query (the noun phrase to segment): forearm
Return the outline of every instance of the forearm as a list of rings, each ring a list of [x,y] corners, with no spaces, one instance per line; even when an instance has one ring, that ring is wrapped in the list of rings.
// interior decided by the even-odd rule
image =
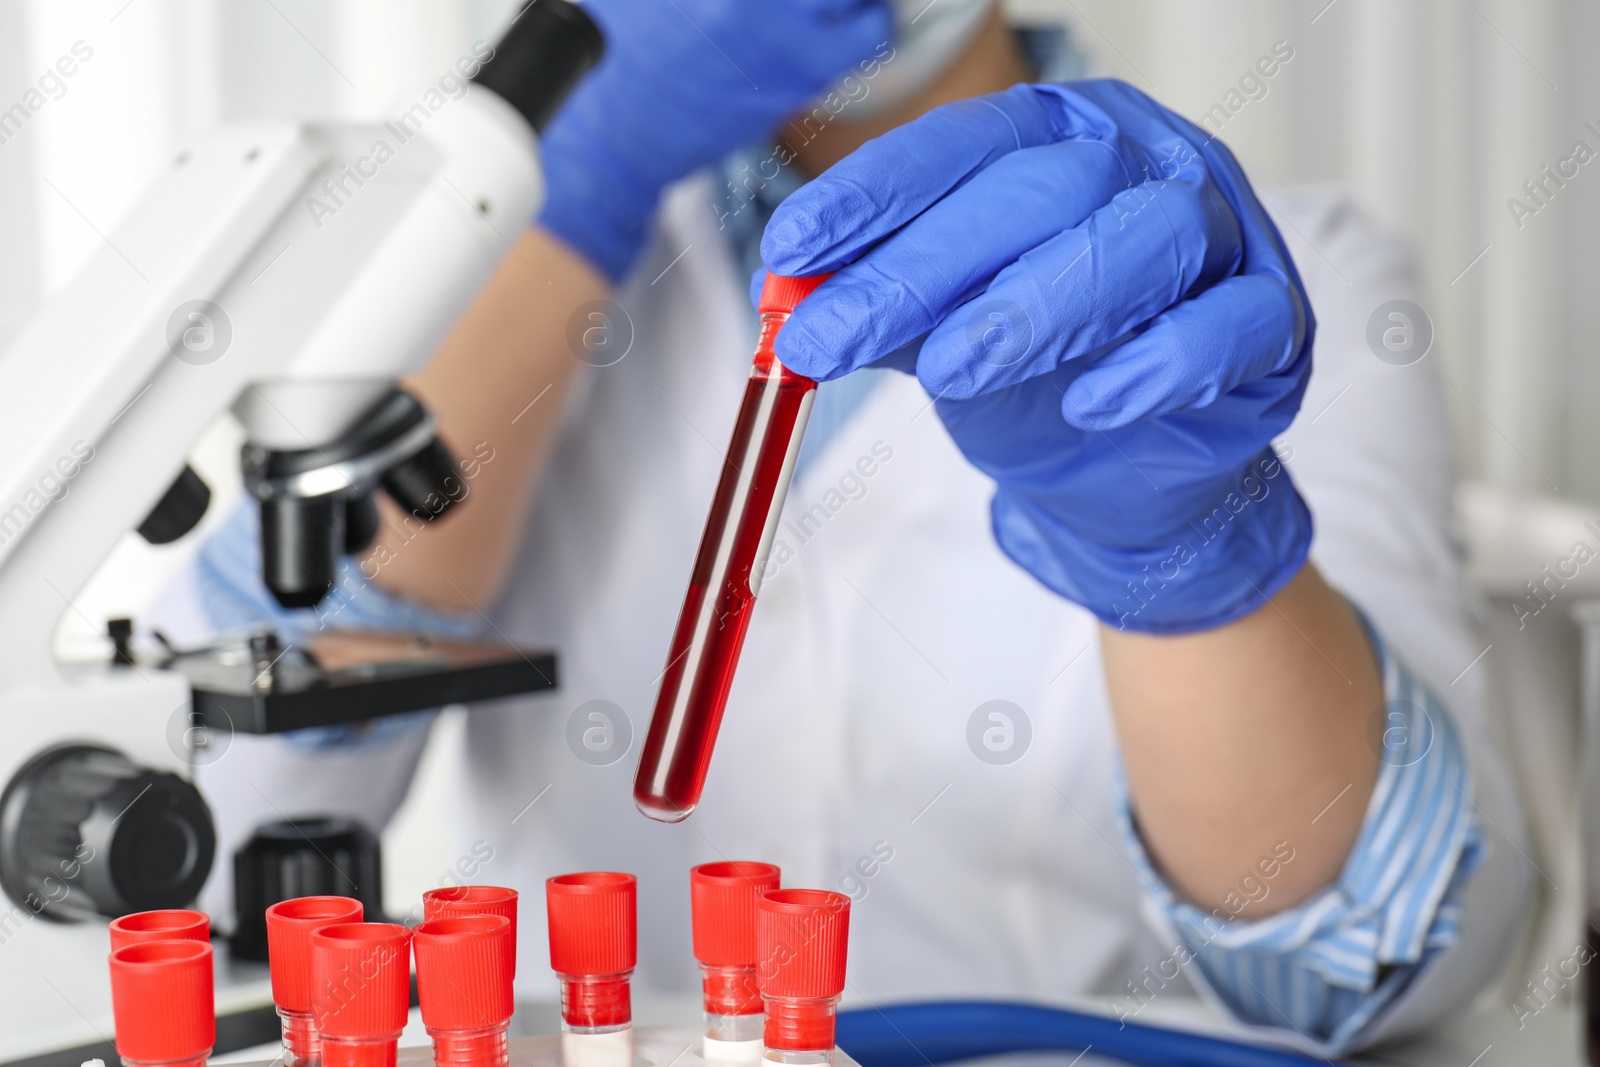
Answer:
[[[382,500],[383,521],[378,540],[362,559],[362,570],[385,590],[454,612],[487,607],[501,591],[519,543],[528,507],[554,442],[567,393],[580,364],[568,341],[569,323],[580,304],[605,297],[608,284],[582,257],[535,226],[525,231],[428,365],[405,383],[436,416],[443,439],[460,458],[474,457],[465,496],[435,523],[422,524]]]
[[[1369,723],[1383,701],[1382,679],[1365,631],[1352,607],[1308,564],[1268,605],[1233,623],[1206,632],[1162,637],[1102,627],[1102,655],[1135,817],[1149,853],[1177,891],[1205,909],[1221,906],[1246,878],[1262,881],[1260,865],[1281,841],[1294,850],[1294,861],[1278,868],[1267,896],[1237,912],[1242,919],[1271,914],[1301,902],[1336,879],[1361,828],[1378,769],[1378,751],[1369,736]]]

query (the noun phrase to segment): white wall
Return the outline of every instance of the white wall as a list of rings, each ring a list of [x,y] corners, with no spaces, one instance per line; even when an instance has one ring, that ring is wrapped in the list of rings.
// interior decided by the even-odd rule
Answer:
[[[1224,137],[1261,181],[1344,181],[1376,216],[1412,236],[1425,267],[1464,471],[1503,485],[1600,500],[1600,423],[1586,414],[1600,397],[1600,366],[1589,357],[1596,311],[1589,291],[1600,274],[1600,166],[1586,167],[1519,229],[1505,202],[1582,138],[1599,153],[1600,123],[1600,71],[1587,54],[1600,28],[1600,8],[1573,0],[1012,0],[1014,17],[1066,21],[1102,71],[1128,79],[1193,118],[1221,100],[1253,61],[1282,39],[1295,57],[1225,128]],[[0,339],[35,301],[74,272],[180,138],[225,119],[264,115],[371,115],[410,83],[435,74],[477,37],[491,37],[515,0],[8,0],[0,5],[0,100],[8,104],[79,39],[94,56],[0,153]]]
[[[1128,80],[1196,119],[1234,85],[1249,63],[1281,39],[1296,52],[1263,99],[1246,105],[1224,128],[1223,137],[1260,181],[1343,181],[1373,215],[1412,237],[1426,274],[1440,360],[1445,370],[1463,470],[1501,486],[1600,500],[1600,426],[1591,414],[1600,398],[1600,366],[1592,359],[1600,230],[1600,165],[1587,166],[1519,229],[1505,202],[1581,139],[1600,154],[1600,73],[1589,52],[1600,25],[1600,9],[1575,0],[1016,0],[1015,14],[1064,19],[1096,56],[1099,70]]]

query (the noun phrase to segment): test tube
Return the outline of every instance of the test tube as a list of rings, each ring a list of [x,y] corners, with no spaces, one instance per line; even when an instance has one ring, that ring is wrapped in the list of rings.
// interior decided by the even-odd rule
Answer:
[[[517,918],[519,895],[515,889],[485,885],[446,886],[423,893],[423,909],[424,921],[445,918],[487,914],[501,916],[509,920],[512,974],[514,978],[516,963]]]
[[[411,931],[399,924],[362,922],[325,926],[312,935],[313,1008],[324,1067],[395,1067],[398,1041],[409,1012]]]
[[[704,864],[691,869],[691,892],[693,951],[702,972],[704,1015],[703,1058],[710,1060],[743,1062],[761,1059],[763,1018],[761,997],[756,978],[757,953],[755,907],[761,894],[779,888],[780,868],[766,863],[734,861]]]
[[[209,917],[203,912],[184,909],[162,909],[127,914],[112,920],[109,925],[112,952],[131,944],[167,940],[189,940],[209,942]]]
[[[1591,955],[1600,955],[1600,600],[1586,599],[1573,604],[1572,615],[1581,632],[1579,767],[1579,824],[1587,917],[1585,947]],[[1581,986],[1584,1006],[1584,1030],[1585,1062],[1593,1067],[1600,1067],[1600,977],[1593,964],[1585,969]]]
[[[193,940],[164,940],[130,944],[110,954],[111,987],[117,1052],[125,1067],[202,1067],[215,1044],[215,1025],[212,948],[209,943]]]
[[[836,892],[808,889],[781,889],[766,893],[755,904],[758,959],[757,976],[765,1011],[763,1062],[770,1065],[832,1065],[834,1061],[836,1006],[845,984],[850,898]]]
[[[815,394],[816,382],[784,367],[774,353],[774,340],[796,305],[831,275],[796,278],[768,274],[759,303],[760,331],[748,382],[691,574],[690,583],[672,641],[634,783],[634,799],[641,812],[656,820],[674,822],[687,818],[699,801],[715,740]]]
[[[434,1044],[434,1059],[437,1067],[506,1067],[509,1061],[508,1028],[514,1009],[512,973],[513,945],[510,920],[500,915],[482,914],[428,920],[416,927],[413,938],[419,999],[423,1023]]]
[[[563,1067],[632,1067],[631,995],[630,984],[637,951],[637,881],[633,875],[614,872],[584,872],[551,877],[546,883],[548,930],[551,965],[561,982],[562,1054]]]
[[[265,909],[265,915],[272,994],[282,1031],[282,1067],[317,1067],[321,1062],[321,1046],[313,1013],[312,936],[319,929],[334,925],[361,922],[364,907],[358,899],[336,896],[306,896],[278,902]]]

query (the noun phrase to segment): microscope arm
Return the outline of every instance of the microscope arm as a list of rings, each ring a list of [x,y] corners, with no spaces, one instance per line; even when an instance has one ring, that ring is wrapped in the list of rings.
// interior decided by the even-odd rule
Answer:
[[[81,275],[51,300],[0,358],[0,628],[0,688],[55,684],[50,642],[55,621],[124,532],[139,526],[182,469],[191,444],[222,411],[231,407],[258,456],[318,454],[344,442],[393,390],[394,381],[422,364],[505,254],[542,199],[535,130],[601,51],[595,26],[570,5],[540,0],[526,7],[493,52],[447,95],[444,81],[403,98],[388,121],[359,124],[258,123],[227,127],[181,150],[109,236]],[[326,492],[304,479],[291,492]]]

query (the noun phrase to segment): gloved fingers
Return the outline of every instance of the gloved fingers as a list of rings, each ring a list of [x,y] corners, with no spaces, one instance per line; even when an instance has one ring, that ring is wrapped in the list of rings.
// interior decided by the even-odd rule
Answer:
[[[935,328],[951,310],[1030,249],[1079,224],[1123,188],[1121,160],[1103,142],[1061,142],[1011,153],[994,163],[838,273],[797,307],[777,342],[778,357],[792,369],[820,380],[831,379],[874,361]]]
[[[968,398],[1025,381],[1070,362],[1097,356],[1194,292],[1232,274],[1240,259],[1239,231],[1233,215],[1200,170],[1192,168],[1173,180],[1148,182],[1120,192],[1082,224],[1040,245],[1000,272],[983,293],[944,319],[923,346],[917,374],[928,391],[953,399]]]
[[[904,345],[874,360],[865,366],[874,369],[883,369],[894,370],[909,375],[915,375],[918,355],[924,337],[917,337]]]
[[[915,375],[918,353],[926,336],[924,332],[885,354],[881,353],[860,366],[878,369],[890,369],[909,375]],[[759,268],[753,273],[749,288],[752,305],[758,305],[768,272],[765,268]],[[784,329],[789,328],[786,322]]]
[[[1147,330],[1103,356],[1067,386],[1061,401],[1062,417],[1082,429],[1109,430],[1163,414],[1211,405],[1217,398],[1249,382],[1286,370],[1295,360],[1302,346],[1304,323],[1289,287],[1270,274],[1232,277],[1159,315]]]
[[[1092,435],[1060,420],[1061,396],[1078,369],[1068,366],[1030,382],[998,390],[967,400],[950,400],[933,395],[934,406],[944,426],[965,457],[988,476],[1019,487],[1047,490],[1069,475],[1075,467],[1087,461],[1083,444]]]
[[[799,276],[833,270],[853,260],[1003,156],[1016,151],[1060,141],[1056,112],[1033,87],[1023,85],[998,93],[944,105],[869,142],[786,199],[769,222],[762,240],[762,260],[775,272]]]

